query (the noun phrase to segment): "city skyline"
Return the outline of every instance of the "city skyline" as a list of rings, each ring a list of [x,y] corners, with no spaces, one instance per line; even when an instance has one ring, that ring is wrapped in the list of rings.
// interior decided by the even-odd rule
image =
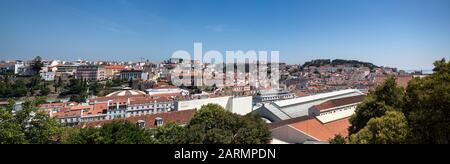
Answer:
[[[312,1],[308,0],[294,1],[249,0],[245,1],[186,1],[172,0],[168,1],[114,0],[80,1],[62,0],[2,0],[0,4],[0,17],[3,21],[0,27],[0,60],[29,59],[38,56],[48,59],[77,60],[75,59],[136,61],[142,58],[157,61],[165,60],[178,50],[193,51],[193,42],[204,42],[204,51],[215,50],[222,52],[229,50],[276,50],[280,51],[280,60],[289,64],[301,64],[312,59],[351,59],[369,62],[382,66],[390,66],[408,70],[431,69],[433,61],[450,56],[450,2],[445,0],[392,0],[366,1],[344,0],[336,1],[326,0]]]

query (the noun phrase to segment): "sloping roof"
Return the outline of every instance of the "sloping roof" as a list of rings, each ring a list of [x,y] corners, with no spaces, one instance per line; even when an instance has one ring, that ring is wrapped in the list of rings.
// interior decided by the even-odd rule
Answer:
[[[323,124],[319,121],[317,119],[313,118],[303,121],[298,122],[290,125],[289,126],[316,139],[320,141],[327,141],[332,138],[336,135],[339,134],[343,136],[348,136],[348,128],[350,127],[349,118],[349,117],[324,124]]]
[[[281,120],[285,120],[293,118],[291,117],[286,113],[270,103],[266,103],[265,105],[264,103],[264,108],[271,112],[274,115]]]
[[[274,102],[277,106],[282,107],[287,106],[304,103],[316,100],[324,99],[337,96],[353,93],[363,93],[358,90],[354,89],[345,89],[347,90],[343,90],[325,93],[318,94],[309,96],[301,97],[293,99],[283,100]]]
[[[318,105],[313,106],[318,110],[321,111],[326,110],[328,109],[337,107],[351,104],[358,103],[363,101],[365,97],[365,95],[360,95],[356,96],[348,97],[343,98],[330,100]]]
[[[304,116],[303,117],[299,117],[285,120],[277,122],[267,124],[268,128],[270,129],[274,129],[282,126],[296,123],[302,121],[309,120],[307,119],[311,119],[314,117]]]
[[[126,69],[126,66],[118,65],[113,65],[111,66],[106,66],[103,68],[108,69],[116,69],[117,70]]]
[[[118,91],[111,93],[105,96],[108,97],[118,97],[135,96],[141,96],[145,97],[146,93],[142,91],[136,90],[121,90],[123,91]]]
[[[349,90],[344,90],[325,93],[309,96],[303,97],[287,100],[276,101],[272,103],[265,103],[263,107],[261,106],[260,108],[264,108],[268,110],[273,116],[266,116],[269,117],[277,117],[275,118],[266,118],[269,119],[275,119],[285,120],[298,117],[307,116],[310,108],[311,108],[315,105],[317,105],[333,99],[339,99],[345,97],[351,97],[360,95],[364,94],[358,90],[354,89],[347,89]]]
[[[320,121],[322,123],[327,123],[331,122],[345,118],[351,117],[355,112],[356,108],[355,104],[350,107],[348,107],[344,109],[335,110],[334,109],[332,113],[323,114],[325,115],[316,116],[316,119]]]
[[[111,120],[104,120],[100,121],[84,122],[77,126],[80,128],[95,127],[100,126],[117,121],[127,121],[132,123],[136,123],[139,121],[145,121],[145,128],[148,129],[154,128],[156,127],[155,122],[157,118],[159,118],[163,119],[164,123],[164,124],[171,123],[185,124],[189,122],[194,115],[196,111],[196,110],[192,109],[194,110],[187,110],[172,112],[159,113],[150,115],[147,115],[132,117],[115,119]]]
[[[413,79],[413,76],[411,75],[405,75],[403,76],[398,76],[394,77],[396,78],[396,83],[400,86],[404,87],[405,89],[408,85],[408,82]],[[390,76],[381,75],[383,76],[379,76],[375,77],[375,79],[376,85],[380,85],[384,83],[389,77]]]

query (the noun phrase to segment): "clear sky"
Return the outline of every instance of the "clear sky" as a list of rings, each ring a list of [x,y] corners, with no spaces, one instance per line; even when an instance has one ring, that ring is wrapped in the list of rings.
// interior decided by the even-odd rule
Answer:
[[[301,64],[308,60],[322,58],[356,59],[371,62],[378,65],[394,66],[403,69],[431,69],[433,61],[445,57],[450,59],[450,0],[0,0],[0,60],[9,59],[29,59],[38,55],[48,59],[130,60],[138,60],[142,58],[159,61],[168,58],[175,50],[185,50],[192,51],[194,42],[202,42],[205,50],[218,50],[222,52],[226,50],[279,50],[282,61],[294,64]]]

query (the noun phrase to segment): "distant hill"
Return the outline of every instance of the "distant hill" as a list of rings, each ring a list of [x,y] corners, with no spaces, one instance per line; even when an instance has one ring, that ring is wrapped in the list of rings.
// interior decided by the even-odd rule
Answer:
[[[369,69],[378,68],[378,66],[368,62],[364,62],[355,60],[351,60],[337,59],[333,60],[329,59],[316,59],[318,60],[314,60],[307,62],[306,62],[301,66],[304,67],[314,66],[318,67],[328,65],[336,66],[337,65],[351,65],[357,67],[361,67],[363,66],[371,68]]]

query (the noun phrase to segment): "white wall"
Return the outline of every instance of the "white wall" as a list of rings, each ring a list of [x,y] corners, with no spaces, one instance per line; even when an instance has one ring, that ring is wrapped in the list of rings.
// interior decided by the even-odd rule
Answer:
[[[252,107],[253,102],[253,98],[250,96],[246,97],[236,97],[232,98],[232,106],[231,111],[234,113],[241,115],[245,115],[251,112],[252,112],[253,106]]]
[[[309,140],[310,141],[317,141],[317,140],[299,131],[288,125],[284,125],[286,126],[279,127],[272,130],[271,130],[273,139],[274,138],[276,138],[282,141],[290,143],[302,143]]]
[[[200,109],[203,105],[212,104],[217,104],[229,111],[237,114],[244,115],[251,112],[252,110],[252,97],[236,97],[226,96],[224,97],[210,98],[204,99],[186,100],[182,101],[178,101],[175,108],[179,111],[184,110],[196,109]]]
[[[308,102],[299,104],[295,104],[291,106],[283,107],[280,109],[287,113],[292,117],[294,118],[298,117],[307,116],[309,115],[310,108],[314,106],[314,105],[318,105],[327,101],[334,99],[336,99],[348,97],[361,95],[361,93],[348,93],[350,94],[346,94],[320,99]]]

